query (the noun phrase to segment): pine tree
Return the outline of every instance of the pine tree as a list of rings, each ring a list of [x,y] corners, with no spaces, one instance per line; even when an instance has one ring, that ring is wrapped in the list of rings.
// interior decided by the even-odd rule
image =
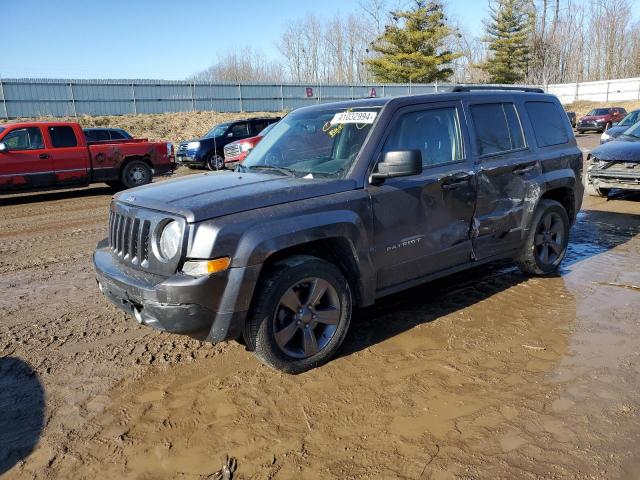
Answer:
[[[525,79],[530,61],[530,42],[533,17],[527,0],[497,0],[497,3],[490,3],[490,19],[485,26],[486,35],[483,40],[488,44],[488,49],[493,55],[480,67],[489,74],[491,83],[510,84],[521,82]]]
[[[447,48],[447,42],[452,35],[457,35],[456,31],[447,25],[442,5],[439,1],[416,0],[413,9],[392,12],[393,21],[391,25],[387,25],[382,35],[372,43],[372,50],[380,54],[365,61],[377,81],[402,83],[409,82],[429,83],[435,81],[448,79],[454,71],[449,66],[452,61],[461,56],[461,53],[453,52]]]

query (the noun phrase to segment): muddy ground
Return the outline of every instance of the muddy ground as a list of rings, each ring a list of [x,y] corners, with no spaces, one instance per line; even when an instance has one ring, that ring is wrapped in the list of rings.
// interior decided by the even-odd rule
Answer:
[[[640,478],[640,195],[619,195],[609,200],[587,198],[572,233],[569,255],[558,277],[528,279],[507,263],[484,267],[388,297],[374,307],[358,311],[340,357],[322,368],[297,376],[284,375],[262,366],[238,343],[211,345],[141,327],[100,297],[89,258],[96,242],[105,236],[110,190],[99,185],[86,190],[0,198],[0,475],[9,479],[28,478],[214,478],[227,454],[238,459],[234,478],[447,479],[579,478],[584,479]],[[593,148],[598,138],[594,135],[580,137],[582,148]]]

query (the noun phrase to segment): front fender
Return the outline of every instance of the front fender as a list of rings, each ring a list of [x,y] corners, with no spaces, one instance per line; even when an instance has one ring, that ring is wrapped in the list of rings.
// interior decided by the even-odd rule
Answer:
[[[326,212],[316,212],[265,222],[255,226],[246,232],[239,241],[233,260],[232,266],[244,266],[264,263],[270,255],[287,248],[314,241],[332,238],[344,238],[349,241],[358,257],[362,249],[366,250],[366,239],[362,238],[365,227],[362,220],[355,212],[348,210],[334,210]]]

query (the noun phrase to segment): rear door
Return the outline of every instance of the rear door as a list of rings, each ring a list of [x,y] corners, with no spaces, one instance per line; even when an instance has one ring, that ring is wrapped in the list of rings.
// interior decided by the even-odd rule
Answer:
[[[525,140],[521,119],[515,102],[509,97],[499,96],[496,100],[470,101],[467,106],[469,110],[472,128],[471,134],[474,154],[478,165],[478,183],[477,202],[473,225],[474,256],[479,260],[501,254],[517,248],[520,244],[527,197],[536,194],[540,173],[540,167],[538,159]]]
[[[52,161],[45,145],[42,129],[39,125],[30,127],[16,128],[9,130],[0,140],[6,145],[7,150],[0,153],[0,191],[4,192],[52,187],[55,183],[55,178]]]
[[[57,183],[61,186],[68,186],[85,185],[89,183],[89,151],[84,142],[77,138],[73,127],[66,125],[53,125],[46,128],[51,147],[50,151]]]
[[[475,200],[475,186],[472,162],[466,153],[468,143],[460,102],[441,102],[402,108],[395,115],[380,153],[399,150],[421,150],[424,171],[419,175],[387,179],[381,185],[369,185],[368,190],[372,199],[374,228],[374,261],[378,272],[377,288],[383,289],[469,262],[471,257],[471,243],[469,233]]]

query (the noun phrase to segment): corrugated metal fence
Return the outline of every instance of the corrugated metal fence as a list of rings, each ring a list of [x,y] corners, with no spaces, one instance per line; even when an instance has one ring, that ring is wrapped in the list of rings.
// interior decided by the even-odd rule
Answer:
[[[217,84],[201,82],[151,80],[93,80],[29,79],[0,79],[0,118],[48,116],[111,115],[192,111],[247,112],[290,110],[308,105],[375,96],[393,96],[446,91],[452,84],[385,84],[331,85],[283,84]],[[579,100],[604,101],[640,100],[640,77],[605,81],[548,85],[545,90],[558,96],[563,104]]]
[[[629,78],[627,79],[616,79],[592,82],[571,83],[561,84],[551,84],[547,86],[547,91],[557,96],[563,104],[572,103],[579,100],[583,100],[601,102],[608,102],[640,100],[640,78]]]
[[[145,80],[69,80],[47,79],[0,79],[0,117],[7,118],[45,116],[112,115],[193,111],[243,112],[274,111],[290,110],[307,105],[374,96],[392,96],[435,92],[445,86],[433,84],[308,85],[296,84],[216,84],[200,82]]]

